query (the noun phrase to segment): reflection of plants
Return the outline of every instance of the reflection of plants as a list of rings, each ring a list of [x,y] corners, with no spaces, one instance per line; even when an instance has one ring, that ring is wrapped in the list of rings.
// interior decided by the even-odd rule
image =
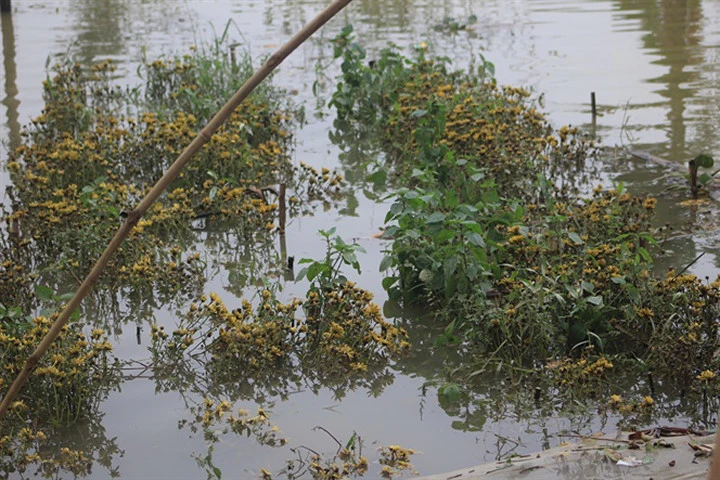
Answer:
[[[271,425],[268,414],[265,409],[259,408],[256,415],[251,416],[249,412],[242,408],[234,410],[231,402],[225,401],[215,401],[206,397],[202,404],[191,407],[192,420],[179,422],[181,428],[188,426],[194,434],[201,429],[208,445],[208,449],[205,455],[192,454],[199,467],[205,470],[208,480],[222,478],[222,470],[213,463],[214,445],[221,440],[221,436],[233,433],[242,437],[252,437],[262,445],[275,446],[282,446],[286,444],[287,440],[278,436],[279,427]]]
[[[354,433],[344,445],[324,428],[315,427],[328,433],[338,445],[337,451],[331,455],[323,455],[305,446],[291,449],[298,457],[287,461],[287,467],[281,474],[291,480],[304,478],[308,476],[315,480],[327,480],[364,477],[368,473],[369,467],[368,459],[363,455],[363,442],[361,437]],[[391,446],[382,446],[378,447],[379,457],[378,462],[382,467],[378,473],[381,478],[390,479],[400,476],[407,471],[414,471],[409,458],[415,453],[412,449],[408,449],[395,445]],[[263,469],[262,474],[264,479],[273,479],[272,474]]]
[[[190,409],[194,419],[189,422],[181,422],[181,426],[189,425],[193,433],[202,430],[205,440],[212,443],[219,441],[219,436],[231,432],[243,436],[251,436],[262,445],[279,446],[285,445],[287,440],[278,436],[279,427],[271,425],[268,414],[264,408],[258,408],[256,415],[251,415],[247,410],[240,408],[234,411],[232,403],[225,401],[215,401],[206,397],[201,404]]]
[[[477,23],[478,19],[476,15],[470,15],[467,19],[463,21],[455,18],[447,16],[443,18],[442,22],[432,26],[435,31],[450,33],[457,33],[464,30],[468,29],[468,27]]]

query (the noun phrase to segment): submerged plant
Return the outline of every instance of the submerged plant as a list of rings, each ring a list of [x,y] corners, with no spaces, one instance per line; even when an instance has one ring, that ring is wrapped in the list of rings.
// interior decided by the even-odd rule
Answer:
[[[413,56],[403,56],[395,46],[384,50],[374,62],[366,65],[364,51],[347,27],[335,40],[335,56],[342,60],[342,74],[331,103],[337,111],[337,137],[352,129],[377,149],[377,159],[368,163],[371,181],[385,180],[391,191],[384,235],[389,244],[379,269],[387,274],[382,284],[392,298],[406,304],[430,305],[443,332],[438,343],[478,354],[478,364],[495,360],[517,362],[532,371],[549,362],[573,385],[588,384],[583,372],[610,354],[623,366],[628,362],[684,389],[697,388],[697,373],[720,371],[712,352],[717,350],[717,282],[705,284],[692,275],[671,275],[663,281],[652,274],[656,243],[652,222],[657,199],[631,195],[623,186],[591,188],[596,163],[594,145],[575,127],[552,128],[524,88],[499,87],[483,67],[478,71],[451,71],[448,58],[428,58],[425,48],[418,48]],[[592,361],[581,353],[591,346],[600,356]],[[705,157],[698,163],[708,167]]]
[[[89,472],[94,459],[91,453],[65,447],[50,448],[51,440],[58,429],[93,416],[101,416],[99,405],[120,382],[119,363],[110,356],[112,347],[104,332],[97,328],[85,334],[79,326],[69,326],[64,328],[58,339],[34,371],[18,400],[13,403],[0,428],[0,473],[24,472],[33,467],[44,476],[56,475],[59,471],[68,471],[79,475]],[[0,320],[0,391],[5,391],[16,377],[24,360],[30,356],[39,341],[47,332],[54,317],[38,316],[29,321],[22,318],[4,318]]]

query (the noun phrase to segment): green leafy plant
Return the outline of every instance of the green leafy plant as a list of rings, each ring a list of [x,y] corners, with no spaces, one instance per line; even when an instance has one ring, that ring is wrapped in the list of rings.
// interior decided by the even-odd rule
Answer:
[[[334,288],[341,284],[347,283],[347,279],[340,269],[344,265],[349,266],[361,274],[361,268],[356,253],[358,252],[365,253],[364,248],[356,243],[348,244],[340,237],[335,234],[337,228],[333,227],[327,230],[320,230],[319,234],[323,237],[326,245],[326,254],[324,260],[316,260],[304,258],[297,263],[309,265],[300,270],[296,276],[296,282],[306,278],[311,282],[311,291],[319,291]]]

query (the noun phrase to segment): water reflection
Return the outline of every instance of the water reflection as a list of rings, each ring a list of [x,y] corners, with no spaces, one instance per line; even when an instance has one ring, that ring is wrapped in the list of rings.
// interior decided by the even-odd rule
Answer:
[[[15,35],[11,12],[0,14],[0,18],[2,31],[3,66],[5,78],[4,87],[4,92],[5,96],[2,102],[6,109],[8,136],[9,141],[8,145],[11,150],[17,147],[20,141],[20,133],[19,114],[18,109],[20,102],[17,98],[18,94],[16,65],[15,58],[16,54],[15,43]]]
[[[663,75],[647,80],[651,84],[663,85],[657,92],[667,100],[666,126],[667,143],[663,148],[665,156],[677,162],[685,162],[692,153],[693,148],[687,145],[688,129],[687,122],[691,119],[688,105],[693,97],[698,94],[697,84],[702,82],[699,66],[703,64],[705,60],[701,46],[704,39],[701,24],[704,18],[701,2],[697,0],[662,0],[658,2],[631,0],[621,0],[616,7],[622,12],[627,12],[621,18],[628,20],[635,19],[640,21],[640,28],[648,33],[642,37],[643,49],[661,57],[652,63],[668,68]],[[713,138],[698,143],[707,147],[707,141],[712,140],[711,144],[715,143]]]
[[[178,25],[177,19],[183,18],[182,3],[162,1],[145,2],[113,0],[76,0],[68,5],[74,25],[70,29],[77,32],[75,40],[70,50],[77,56],[79,61],[87,64],[99,59],[125,57],[135,55],[138,44],[142,46],[153,38],[155,32],[160,31],[172,34]]]

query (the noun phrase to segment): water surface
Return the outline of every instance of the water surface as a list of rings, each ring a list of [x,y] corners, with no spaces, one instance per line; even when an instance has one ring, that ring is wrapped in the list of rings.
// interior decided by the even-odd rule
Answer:
[[[306,104],[309,123],[298,133],[296,159],[317,166],[339,166],[339,150],[328,138],[333,115],[314,115],[316,101],[311,92],[317,63],[329,64],[331,52],[327,42],[348,22],[355,24],[359,39],[374,53],[391,41],[409,49],[419,42],[428,42],[433,53],[449,56],[457,66],[475,65],[482,55],[495,64],[499,83],[533,87],[553,123],[579,125],[591,130],[590,92],[596,92],[600,114],[595,131],[606,146],[633,146],[681,163],[700,152],[716,153],[719,145],[715,133],[720,115],[718,46],[720,42],[720,2],[694,0],[578,1],[528,0],[358,0],[285,63],[274,81],[297,92],[295,99]],[[41,81],[47,76],[46,65],[59,55],[69,53],[85,63],[110,57],[119,63],[124,81],[136,82],[136,66],[142,57],[183,51],[189,46],[223,31],[230,19],[229,35],[246,46],[259,61],[326,5],[320,0],[189,1],[153,0],[15,0],[13,15],[2,17],[3,63],[2,138],[9,147],[18,143],[20,125],[41,112]],[[276,398],[272,418],[295,446],[303,444],[322,451],[333,451],[335,443],[324,433],[311,430],[319,424],[345,440],[356,430],[371,451],[378,444],[399,444],[422,452],[413,459],[419,472],[430,474],[491,460],[513,451],[521,453],[557,445],[556,432],[569,427],[586,431],[602,426],[601,420],[555,418],[527,419],[488,410],[459,411],[438,402],[436,386],[425,384],[440,374],[444,353],[423,349],[422,354],[399,365],[393,382],[376,397],[361,389],[338,399],[328,388],[315,393],[301,388],[284,400]],[[125,454],[112,460],[122,478],[197,478],[202,475],[191,455],[206,452],[202,437],[177,428],[177,421],[188,417],[184,398],[173,392],[156,392],[155,382],[146,375],[125,383],[105,404],[98,442],[114,441]],[[315,231],[334,225],[345,239],[357,239],[369,252],[360,260],[366,267],[358,280],[382,301],[381,276],[376,271],[382,245],[369,237],[381,227],[386,208],[357,193],[337,209],[317,216],[293,219],[288,231],[289,251],[298,258],[322,255],[322,245]],[[259,446],[251,440],[230,438],[216,446],[215,463],[230,478],[255,478],[262,467],[278,472],[291,453]],[[138,315],[131,299],[119,299],[117,308],[131,321],[117,330],[116,352],[122,359],[147,359],[147,327],[138,346],[134,321],[145,325],[149,316],[172,327],[180,307],[146,308],[146,315]],[[715,276],[716,239],[696,230],[668,246],[676,252],[667,264],[685,264],[702,251],[709,252],[697,266],[700,272]],[[620,157],[613,172],[639,189],[665,196],[666,188],[658,180],[666,171]],[[661,220],[689,226],[697,217],[672,199],[659,207]],[[227,271],[218,270],[207,283],[204,290],[218,292],[230,305],[238,300]],[[462,20],[472,15],[479,17],[472,29],[449,35],[431,29],[446,16]],[[286,285],[286,294],[301,294],[305,286]],[[106,478],[109,472],[98,466],[92,478]],[[1,171],[0,183],[9,184],[7,172]],[[82,428],[74,436],[92,437]],[[337,67],[329,65],[331,79]]]

